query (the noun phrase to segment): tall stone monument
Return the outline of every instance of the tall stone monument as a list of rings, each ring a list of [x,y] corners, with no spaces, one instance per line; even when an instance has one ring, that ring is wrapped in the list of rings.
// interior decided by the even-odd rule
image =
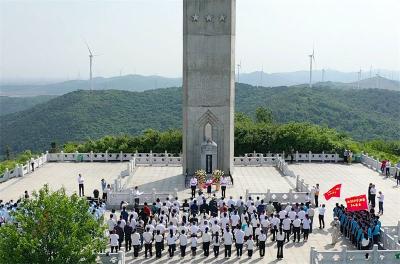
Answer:
[[[209,174],[215,169],[223,169],[225,174],[232,173],[233,167],[234,139],[235,63],[234,59],[235,47],[235,12],[236,0],[184,0],[183,4],[183,169],[185,174],[192,175],[198,169],[204,169]]]

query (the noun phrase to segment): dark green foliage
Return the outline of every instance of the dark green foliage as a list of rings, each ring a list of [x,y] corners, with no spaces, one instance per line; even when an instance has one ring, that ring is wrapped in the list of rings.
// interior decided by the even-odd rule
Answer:
[[[106,240],[104,236],[104,227],[101,221],[95,220],[93,216],[88,212],[89,207],[88,202],[84,199],[79,197],[75,194],[71,196],[66,195],[64,188],[54,192],[49,191],[47,184],[37,193],[34,193],[31,198],[23,200],[19,210],[13,213],[16,221],[20,225],[9,224],[5,225],[0,228],[0,263],[6,263],[10,264],[25,263],[39,264],[46,263],[72,264],[81,263],[95,263],[96,254],[106,247]]]
[[[42,96],[26,97],[14,97],[0,96],[0,116],[25,110],[30,108],[34,106],[35,105],[43,103],[48,101],[56,97],[57,96],[45,95],[40,95]]]
[[[141,92],[133,92],[112,90],[96,91],[76,91],[53,99],[46,103],[35,106],[28,110],[4,116],[0,120],[0,153],[4,153],[4,145],[9,145],[13,154],[28,149],[36,151],[43,151],[49,148],[50,141],[62,145],[68,141],[76,141],[80,142],[90,139],[96,139],[109,135],[136,135],[141,134],[148,128],[164,131],[170,129],[180,129],[182,125],[182,88],[168,88]],[[340,132],[347,133],[357,140],[376,139],[391,140],[400,138],[400,92],[374,89],[358,90],[332,89],[326,87],[320,88],[311,88],[299,86],[293,87],[258,88],[243,84],[237,84],[236,95],[236,111],[251,114],[254,118],[257,107],[265,107],[271,111],[276,123],[299,122],[305,122],[333,128]]]

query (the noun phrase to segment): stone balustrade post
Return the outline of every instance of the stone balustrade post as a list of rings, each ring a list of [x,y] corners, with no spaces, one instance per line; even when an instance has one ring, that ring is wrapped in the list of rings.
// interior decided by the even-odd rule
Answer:
[[[285,160],[285,151],[282,152],[282,158],[284,162]]]
[[[62,150],[60,154],[61,156],[61,158],[60,158],[63,163],[64,159],[64,153]]]
[[[337,163],[339,159],[339,157],[338,153],[335,153],[335,163]]]
[[[343,261],[340,261],[344,264],[347,264],[347,246],[345,245],[342,246],[341,255],[341,260]]]
[[[169,157],[168,156],[168,153],[166,149],[165,151],[165,158]]]
[[[246,195],[245,193],[246,200],[248,200],[249,192],[248,188],[247,190],[246,188]]]
[[[153,155],[152,150],[150,150],[149,161],[150,161],[149,165],[152,166],[153,164]]]
[[[400,236],[400,221],[399,219],[397,226],[397,234],[399,238]]]
[[[300,190],[299,189],[299,175],[296,175],[296,190],[298,191],[302,191]]]
[[[372,263],[379,263],[379,259],[378,246],[379,245],[375,244],[373,245],[372,254]]]
[[[297,150],[296,153],[295,159],[296,163],[299,161],[299,153]]]
[[[268,200],[269,202],[271,199],[271,193],[270,189],[267,189],[267,192],[266,197]]]
[[[120,151],[120,162],[123,162],[123,153],[124,152]]]
[[[125,253],[121,250],[119,251],[118,252],[118,263],[125,264]]]
[[[6,168],[4,174],[4,179],[5,181],[9,179],[10,177],[10,173],[8,168]]]
[[[90,162],[93,162],[93,156],[94,158],[93,152],[94,151],[90,151]]]
[[[322,152],[322,163],[326,162],[325,161],[325,154],[323,150]]]
[[[310,264],[315,264],[314,258],[315,260],[316,252],[315,247],[311,247],[310,252]]]
[[[152,196],[153,202],[156,201],[157,197],[156,196],[156,190],[154,187],[152,190]]]
[[[288,196],[290,197],[288,197],[290,202],[293,202],[293,190],[291,189],[289,189],[289,193]]]
[[[23,165],[21,164],[17,164],[16,166],[18,177],[23,177],[24,173],[23,175]]]
[[[79,152],[77,151],[75,151],[75,162],[78,162],[78,158]]]
[[[27,166],[27,173],[30,173],[32,171],[31,168],[30,163],[28,160],[25,165]]]
[[[105,155],[105,162],[108,162],[108,150],[106,150]]]
[[[301,186],[300,192],[304,192],[304,188],[305,184],[304,183],[304,179],[300,179],[302,180],[299,182],[301,182],[300,186]]]
[[[310,150],[309,153],[308,157],[310,164],[312,160],[312,153]]]
[[[47,149],[45,155],[46,163],[48,161],[49,157],[49,152]]]
[[[400,243],[399,236],[395,235],[393,236],[394,240],[394,247],[392,249],[400,250]]]
[[[253,150],[253,157],[256,157],[256,152],[257,151]]]

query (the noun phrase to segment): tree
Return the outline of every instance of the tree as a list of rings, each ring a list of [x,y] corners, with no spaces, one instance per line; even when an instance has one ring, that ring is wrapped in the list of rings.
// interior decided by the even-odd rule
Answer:
[[[11,150],[9,145],[7,145],[5,149],[5,154],[6,160],[10,160],[11,156]]]
[[[256,122],[259,123],[273,123],[274,119],[273,120],[273,115],[271,111],[271,110],[264,107],[258,107],[256,110]]]
[[[17,224],[6,224],[0,228],[0,263],[58,263],[65,263],[69,264],[82,263],[94,263],[98,252],[106,248],[106,240],[104,234],[105,228],[101,221],[96,220],[88,211],[89,206],[86,200],[75,195],[67,196],[64,188],[54,192],[51,192],[46,184],[39,192],[34,192],[31,198],[23,199],[18,210],[12,213]]]

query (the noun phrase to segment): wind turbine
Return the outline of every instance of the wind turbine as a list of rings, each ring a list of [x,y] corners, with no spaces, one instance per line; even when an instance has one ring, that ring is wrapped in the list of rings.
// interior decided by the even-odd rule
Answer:
[[[241,60],[238,65],[237,63],[237,82],[239,83],[240,76],[240,72],[242,65],[241,64]]]
[[[89,53],[89,60],[90,66],[89,64],[90,72],[90,91],[94,90],[93,89],[93,81],[92,76],[93,76],[92,72],[93,64],[93,57],[98,56],[100,55],[98,54],[93,54],[87,42],[86,41],[86,45],[88,49]]]
[[[360,67],[360,69],[358,73],[358,81],[357,86],[359,90],[360,88],[360,83],[362,71]]]
[[[313,51],[312,54],[308,55],[310,59],[310,74],[309,87],[312,88],[312,76],[313,64],[313,60],[315,63],[314,49],[313,47]]]
[[[263,66],[262,64],[260,75],[260,79],[259,82],[260,80],[259,86],[263,86],[262,81],[263,83]]]
[[[324,82],[325,78],[325,69],[322,69],[322,82]]]

